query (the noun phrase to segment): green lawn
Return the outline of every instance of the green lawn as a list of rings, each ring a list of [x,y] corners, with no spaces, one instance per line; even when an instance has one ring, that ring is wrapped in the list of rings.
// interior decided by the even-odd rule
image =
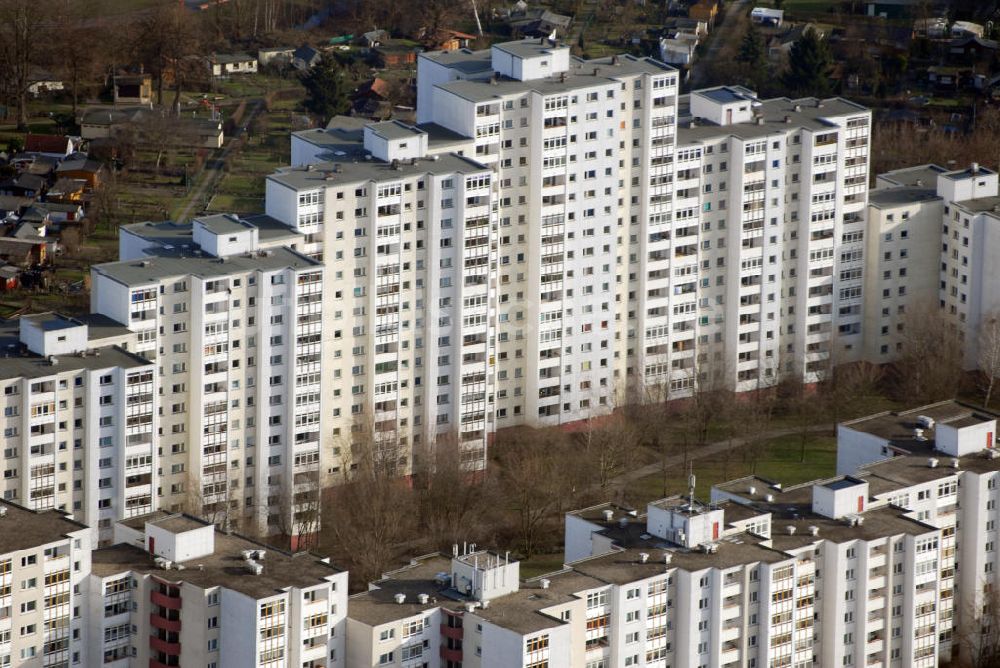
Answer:
[[[801,459],[800,440],[798,435],[783,436],[773,439],[767,443],[765,452],[755,465],[744,457],[739,447],[728,455],[694,460],[694,471],[697,481],[697,498],[708,501],[712,485],[753,473],[789,485],[805,482],[834,475],[836,463],[836,438],[829,435],[811,434],[807,436],[805,461]],[[640,506],[652,500],[687,491],[687,473],[678,467],[668,472],[665,490],[663,473],[659,472],[630,484],[624,491],[630,503]]]

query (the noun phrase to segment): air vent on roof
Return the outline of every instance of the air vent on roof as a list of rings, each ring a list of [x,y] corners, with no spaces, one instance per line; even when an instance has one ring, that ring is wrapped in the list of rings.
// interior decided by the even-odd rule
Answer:
[[[769,503],[773,503],[775,499],[774,495],[770,494],[766,494],[768,495],[765,495],[765,501]]]
[[[797,113],[801,112],[801,110],[802,110],[800,105],[796,104],[794,107],[794,111]]]
[[[5,517],[7,514],[7,508],[4,506],[0,506],[0,517]]]
[[[663,556],[665,566],[671,564],[672,560],[672,554],[669,552],[665,552]]]
[[[958,458],[953,458],[951,461],[952,468],[956,468],[955,469],[959,468],[960,464],[960,462]]]
[[[429,600],[429,598],[428,594],[422,593],[417,595],[418,600],[420,604],[427,604]]]
[[[755,486],[751,485],[748,489],[748,493],[751,495],[755,495],[757,491]]]
[[[404,603],[406,599],[406,595],[402,593],[398,593],[394,595],[394,599],[396,603],[400,605]]]
[[[786,527],[786,529],[789,536],[794,535],[796,532],[796,527],[792,525],[790,525]]]
[[[545,589],[546,590],[549,588],[550,584],[550,580],[546,578],[542,578],[539,582],[541,589]]]
[[[812,525],[808,527],[810,534],[815,537],[819,535],[819,527],[814,525]]]
[[[931,468],[936,468],[938,465],[938,459],[934,458],[929,458],[928,461],[928,467]]]
[[[608,522],[612,521],[613,517],[614,514],[612,510],[608,509],[607,509],[602,512],[603,517],[606,522]]]
[[[639,555],[639,559],[640,563],[647,563],[649,558],[649,554],[647,553],[640,553]]]

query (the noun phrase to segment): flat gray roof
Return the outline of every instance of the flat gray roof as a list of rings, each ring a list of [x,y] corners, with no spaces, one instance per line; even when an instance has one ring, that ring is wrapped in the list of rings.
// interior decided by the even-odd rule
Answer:
[[[503,78],[493,81],[460,79],[440,84],[439,88],[473,102],[482,102],[500,98],[506,95],[518,95],[532,90],[544,95],[557,94],[616,82],[623,77],[634,76],[645,73],[655,74],[676,71],[673,67],[649,58],[639,58],[629,55],[586,60],[571,57],[569,70],[556,76],[523,81]]]
[[[117,366],[127,369],[152,366],[152,362],[116,346],[100,346],[84,356],[74,355],[59,355],[54,357],[56,363],[52,364],[47,358],[28,352],[24,354],[19,334],[19,324],[15,318],[11,320],[0,320],[0,376],[0,380],[23,378],[29,379],[53,376],[62,373],[84,370],[98,370]]]
[[[700,118],[691,128],[690,96],[680,96],[679,101],[679,118],[684,117],[687,122],[679,123],[677,145],[681,146],[731,136],[747,139],[756,139],[776,133],[787,133],[790,129],[799,128],[815,131],[838,127],[828,118],[856,114],[869,114],[871,110],[843,98],[832,98],[820,100],[813,98],[792,99],[786,98],[775,98],[761,101],[754,111],[764,123],[750,122],[721,126]]]
[[[21,320],[28,320],[39,326],[45,331],[54,331],[81,326],[83,323],[67,316],[52,312],[26,315],[21,316]]]
[[[714,88],[704,89],[693,91],[692,95],[697,95],[708,98],[719,103],[726,104],[741,101],[749,101],[755,98],[755,94],[748,89],[738,86],[722,86]]]
[[[122,324],[104,315],[93,313],[76,317],[76,319],[88,326],[88,339],[90,341],[128,335],[134,333]]]
[[[144,285],[177,276],[192,275],[203,278],[211,278],[256,271],[272,271],[286,268],[299,269],[321,267],[322,263],[284,247],[279,247],[248,257],[244,255],[235,255],[224,258],[205,256],[153,256],[138,260],[123,261],[94,265],[93,270],[127,286]]]
[[[531,58],[549,54],[555,51],[564,50],[568,50],[568,46],[564,44],[553,44],[547,39],[539,39],[535,38],[501,43],[492,45],[492,47],[517,57],[522,58]]]
[[[956,202],[955,205],[974,213],[990,213],[988,212],[1000,213],[1000,196],[989,196]]]
[[[355,184],[361,182],[401,179],[423,174],[472,173],[488,171],[489,168],[471,159],[453,154],[438,154],[436,160],[428,159],[421,159],[412,164],[407,161],[400,162],[396,170],[388,163],[374,159],[355,162],[345,162],[335,161],[319,163],[308,167],[283,167],[267,178],[294,190],[301,191],[330,187],[339,184]]]
[[[214,234],[219,235],[230,234],[238,232],[244,232],[253,227],[253,226],[241,220],[236,216],[232,214],[216,214],[208,216],[196,218],[206,229]]]
[[[184,571],[170,571],[169,579],[183,581],[204,589],[220,586],[242,593],[254,599],[264,599],[281,593],[289,587],[306,588],[320,584],[328,577],[341,571],[315,555],[304,552],[291,554],[234,534],[228,534],[216,529],[214,541],[215,549],[212,554],[186,561]],[[92,572],[99,577],[107,577],[131,571],[143,573],[164,573],[155,563],[149,552],[131,544],[120,544],[96,550],[92,554]],[[258,562],[263,566],[263,572],[257,576],[245,568],[242,552],[249,549],[266,551],[266,558]],[[191,519],[192,528],[197,520]]]
[[[933,188],[925,188],[905,186],[869,190],[869,204],[878,208],[889,208],[941,199]]]
[[[59,541],[71,533],[86,529],[86,526],[71,519],[61,512],[54,510],[39,512],[8,501],[0,501],[0,506],[6,510],[6,515],[0,518],[0,555],[39,547]]]
[[[404,139],[420,135],[424,132],[416,127],[409,125],[397,120],[391,120],[377,123],[373,123],[367,126],[377,135],[387,140]]]
[[[948,171],[943,167],[935,164],[927,164],[894,170],[878,175],[879,179],[888,180],[900,186],[923,187],[932,189],[936,188],[937,178]]]
[[[997,173],[989,169],[978,165],[975,171],[970,167],[965,169],[952,171],[940,174],[940,178],[945,178],[951,180],[962,180],[978,176],[992,175]]]

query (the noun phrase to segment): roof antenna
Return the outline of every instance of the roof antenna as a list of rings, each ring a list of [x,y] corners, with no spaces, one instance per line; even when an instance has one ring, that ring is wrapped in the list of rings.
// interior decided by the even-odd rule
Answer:
[[[696,482],[696,477],[693,471],[693,462],[689,462],[689,474],[688,478],[689,488],[689,505],[690,511],[693,515],[695,508],[695,503],[694,499]]]

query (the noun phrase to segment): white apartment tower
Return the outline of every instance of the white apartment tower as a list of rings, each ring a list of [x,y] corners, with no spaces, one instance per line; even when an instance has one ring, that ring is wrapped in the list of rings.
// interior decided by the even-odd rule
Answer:
[[[134,353],[136,335],[119,324],[99,316],[76,319],[46,312],[0,323],[0,341],[4,351],[0,366],[3,412],[3,498],[36,510],[57,509],[94,528],[102,540],[110,539],[114,519],[148,513],[158,506],[155,432],[160,421],[155,408],[159,380],[155,365]]]
[[[367,223],[378,203],[363,206],[351,200],[388,185],[398,172],[446,171],[445,158],[481,166],[490,176],[496,259],[485,287],[496,314],[487,374],[496,384],[485,394],[497,428],[516,425],[545,426],[583,419],[609,409],[635,391],[652,391],[658,400],[684,396],[708,377],[736,390],[750,390],[794,372],[807,382],[821,380],[830,364],[855,360],[863,355],[864,216],[867,199],[869,111],[844,99],[760,100],[750,90],[729,86],[678,97],[676,70],[655,61],[622,56],[587,61],[571,57],[567,46],[540,39],[493,45],[489,50],[424,53],[418,59],[418,124],[339,122],[333,128],[292,134],[293,166],[268,178],[267,214],[323,241],[326,263],[355,256],[354,276],[367,269],[368,230],[335,222],[352,218]],[[417,315],[435,304],[420,287],[441,284],[450,266],[416,256],[411,266],[429,273],[410,282],[415,322],[467,322],[461,311],[451,318]],[[410,210],[425,213],[424,226],[411,225],[417,256],[449,240],[432,236],[435,222],[453,226],[455,219],[419,195]],[[332,299],[363,287],[337,270],[326,273]],[[429,408],[414,438],[435,439],[425,425],[453,417]],[[432,387],[437,396],[421,397],[424,406],[447,406],[457,395]],[[356,358],[340,371],[371,378],[371,364]],[[409,367],[454,357],[416,353]],[[370,383],[352,385],[370,404]],[[441,379],[435,372],[422,374],[422,388]],[[454,340],[430,332],[420,343]],[[355,297],[356,332],[365,305]],[[337,231],[313,234],[320,220]],[[359,339],[351,349],[368,352]],[[366,403],[351,409],[369,413]]]
[[[725,377],[725,385],[741,391],[775,383],[779,375],[797,374],[805,383],[820,381],[831,363],[838,364],[859,358],[862,352],[864,237],[867,190],[870,111],[844,99],[758,100],[753,92],[736,86],[695,91],[682,98],[675,165],[675,235],[684,234],[684,250],[696,260],[688,285],[675,287],[694,296],[685,321],[675,317],[671,329],[671,349],[706,349],[679,366],[708,364],[716,378]],[[691,383],[698,375],[689,373],[681,383]]]
[[[16,666],[26,668],[67,668],[80,665],[86,654],[86,619],[78,612],[87,606],[86,583],[90,570],[92,531],[57,510],[34,511],[6,500],[0,503],[0,632],[0,666]]]
[[[92,310],[118,321],[137,334],[136,352],[155,363],[160,384],[157,434],[160,499],[158,507],[202,513],[223,525],[255,532],[294,536],[314,532],[317,526],[322,420],[321,356],[323,333],[321,302],[324,266],[293,249],[297,237],[286,229],[278,234],[281,244],[269,243],[271,230],[228,215],[197,220],[191,226],[149,225],[122,232],[122,260],[92,267]]]
[[[1000,183],[995,171],[973,164],[968,169],[948,170],[936,165],[923,165],[893,171],[879,176],[869,204],[867,245],[870,260],[867,275],[866,347],[869,361],[886,363],[901,347],[905,323],[901,319],[907,308],[939,307],[965,340],[965,368],[976,369],[980,329],[983,323],[1000,316],[996,274],[991,261],[1000,251]],[[925,271],[930,266],[939,267],[937,272]]]
[[[304,253],[324,260],[327,276],[323,288],[323,394],[332,474],[358,465],[352,460],[352,446],[368,438],[379,452],[398,459],[394,465],[401,475],[413,473],[414,451],[440,437],[457,437],[465,466],[476,470],[485,466],[486,438],[494,429],[497,229],[494,174],[486,166],[454,154],[426,154],[427,132],[395,122],[385,122],[342,137],[336,152],[357,156],[366,146],[372,159],[314,164],[281,170],[267,179],[267,213],[305,236]]]

